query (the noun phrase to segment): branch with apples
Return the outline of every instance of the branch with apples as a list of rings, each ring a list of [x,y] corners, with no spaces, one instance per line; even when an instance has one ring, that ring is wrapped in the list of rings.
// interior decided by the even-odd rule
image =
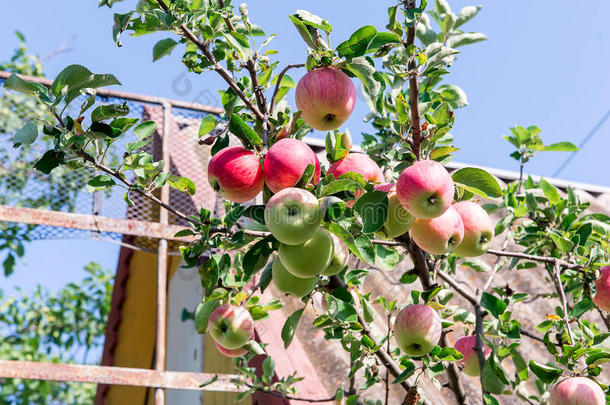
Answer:
[[[575,150],[568,141],[544,146],[538,127],[515,126],[505,139],[516,148],[511,155],[519,164],[522,178],[504,187],[487,171],[469,166],[451,173],[445,167],[458,149],[451,133],[457,110],[468,105],[466,93],[458,86],[443,82],[461,47],[487,39],[484,34],[462,30],[481,8],[469,6],[454,14],[447,0],[394,2],[388,6],[388,23],[383,30],[364,25],[335,47],[331,46],[331,23],[302,9],[289,17],[306,45],[303,63],[287,65],[278,73],[277,51],[269,48],[274,37],[251,21],[247,5],[220,0],[168,2],[159,0],[141,2],[137,10],[114,15],[113,37],[119,45],[122,32],[170,34],[153,47],[153,60],[170,55],[175,48],[185,49],[181,60],[190,73],[216,72],[229,86],[221,92],[224,114],[203,117],[199,132],[200,144],[211,145],[208,178],[211,189],[225,200],[225,216],[216,217],[209,207],[201,207],[196,215],[188,215],[156,199],[154,192],[165,185],[194,195],[197,186],[191,180],[163,170],[166,161],[155,161],[145,148],[156,128],[153,122],[127,118],[129,111],[125,105],[95,106],[95,88],[119,84],[113,74],[98,75],[77,64],[64,69],[49,88],[11,76],[4,87],[36,97],[57,120],[41,128],[55,143],[34,166],[46,174],[58,167],[92,166],[102,172],[87,183],[89,191],[125,187],[125,200],[131,205],[130,193],[137,193],[191,223],[179,236],[195,236],[194,241],[180,248],[185,265],[198,268],[205,295],[194,316],[196,331],[211,334],[220,353],[234,359],[245,394],[260,391],[285,398],[309,399],[294,396],[299,375],[274,376],[274,361],[268,356],[259,374],[248,364],[255,355],[264,353],[264,343],[253,340],[254,325],[288,300],[303,303],[287,320],[280,333],[288,350],[308,304],[317,307],[313,327],[322,330],[326,339],[338,341],[349,357],[348,386],[339,386],[332,398],[339,403],[371,403],[371,389],[385,390],[385,404],[391,402],[390,387],[402,388],[401,399],[406,404],[430,403],[421,386],[425,378],[440,390],[451,389],[458,404],[477,403],[466,395],[463,385],[468,379],[479,378],[483,404],[499,404],[498,395],[512,395],[530,403],[604,404],[608,388],[599,377],[610,354],[603,345],[610,333],[601,330],[592,314],[610,310],[610,272],[608,252],[610,217],[590,213],[572,190],[562,195],[550,182],[524,177],[524,165],[539,152]],[[526,330],[513,307],[530,299],[529,295],[495,283],[498,275],[542,266],[550,287],[543,294],[560,305],[537,325],[537,333]],[[384,290],[366,291],[364,281],[373,268],[398,271],[409,256],[411,268],[395,279],[410,292],[399,298],[384,296]],[[352,115],[357,99],[356,81],[371,112],[364,118],[371,126],[371,133],[363,134],[362,153],[354,152],[349,129],[340,129]],[[325,133],[326,166],[302,139],[313,130]],[[129,131],[137,140],[127,144],[120,163],[107,163],[106,151]],[[549,360],[546,364],[525,360],[521,336],[533,339]],[[460,280],[469,271],[489,272],[485,284],[464,286]],[[261,303],[261,295],[272,283],[283,298]],[[14,139],[16,146],[37,142],[21,130]],[[380,335],[371,327],[380,311],[386,326]],[[307,71],[297,84],[288,73],[303,66]],[[67,107],[80,97],[85,100],[74,116]],[[490,249],[497,235],[505,234],[502,249]],[[460,308],[453,293],[465,299],[468,308]],[[297,108],[292,107],[286,97],[293,90]],[[479,258],[496,256],[493,267]],[[110,8],[117,0],[102,0]]]

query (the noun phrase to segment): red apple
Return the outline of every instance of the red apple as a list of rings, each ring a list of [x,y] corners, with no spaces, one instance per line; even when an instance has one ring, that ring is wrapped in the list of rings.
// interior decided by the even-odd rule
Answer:
[[[334,251],[334,243],[330,232],[320,227],[317,232],[311,239],[300,245],[291,245],[281,244],[278,250],[278,254],[281,261],[285,268],[294,276],[307,279],[318,275],[327,269],[333,257]]]
[[[277,289],[282,293],[291,295],[295,297],[300,298],[310,293],[316,286],[318,281],[318,277],[312,277],[307,279],[294,276],[285,268],[280,259],[276,257],[273,262],[272,267],[272,280]]]
[[[382,228],[375,233],[376,236],[382,239],[393,239],[406,233],[411,227],[415,221],[415,217],[408,213],[400,203],[395,189],[395,185],[391,183],[374,186],[377,191],[387,192],[388,202],[388,216]]]
[[[233,305],[225,304],[214,310],[210,316],[209,321],[209,331],[214,340],[224,348],[232,350],[239,349],[247,343],[254,331],[254,322],[248,310],[242,307]]]
[[[417,218],[410,230],[411,236],[414,242],[423,250],[429,253],[438,255],[448,253],[452,251],[462,242],[464,235],[464,226],[461,218],[457,211],[451,205],[441,216],[430,219],[425,219]]]
[[[450,175],[447,171],[440,163],[430,160],[422,160],[405,169],[399,176],[396,187],[399,200],[409,213],[418,218],[434,218],[440,216],[451,205],[454,195],[454,184]]]
[[[349,258],[349,249],[345,243],[341,238],[336,235],[331,233],[334,245],[334,253],[330,263],[328,267],[322,273],[323,275],[330,276],[338,274],[347,265]]]
[[[564,380],[558,383],[551,392],[550,401],[550,405],[603,405],[607,404],[604,392],[596,382],[590,379],[583,377],[572,377]]]
[[[375,183],[384,182],[384,176],[382,171],[378,165],[367,155],[362,153],[350,153],[344,158],[335,162],[329,167],[328,174],[332,174],[336,179],[340,176],[348,172],[355,172],[361,174],[365,180]]]
[[[462,241],[458,247],[453,252],[465,257],[473,257],[483,255],[490,248],[491,242],[494,236],[494,225],[486,211],[482,207],[475,203],[470,201],[463,201],[453,205],[453,208],[457,211],[461,218],[464,226],[464,236]]]
[[[228,357],[234,358],[236,357],[240,357],[248,353],[248,352],[249,351],[242,347],[237,349],[228,349],[222,346],[217,342],[215,342],[215,345],[218,351],[222,354]]]
[[[465,336],[458,339],[454,344],[454,348],[460,352],[465,357],[459,362],[464,365],[463,372],[468,375],[475,377],[480,375],[480,370],[476,345],[476,336]],[[487,358],[491,352],[490,348],[484,345],[484,357]]]
[[[318,200],[313,194],[306,190],[298,188],[291,187],[283,189],[269,199],[265,207],[264,213],[265,223],[272,234],[276,239],[284,244],[293,245],[298,245],[304,243],[315,235],[318,231],[320,224],[320,205]]]
[[[394,337],[397,344],[402,351],[410,356],[419,357],[429,353],[438,342],[441,336],[442,328],[442,321],[440,316],[434,309],[427,305],[415,304],[404,307],[398,314],[394,323]]]
[[[606,266],[601,268],[601,274],[600,278],[595,281],[596,289],[596,293],[593,299],[593,301],[598,308],[606,312],[610,312],[610,266]]]
[[[232,201],[241,203],[251,200],[259,194],[263,187],[264,182],[263,173],[259,159],[254,152],[239,146],[224,149],[214,155],[210,161],[208,167],[208,180],[210,185],[214,191],[226,199]]]
[[[298,83],[295,94],[297,108],[302,111],[302,116],[305,122],[313,128],[323,131],[327,131],[335,129],[342,125],[350,116],[355,106],[356,98],[356,90],[351,80],[346,74],[335,68],[329,67],[321,67],[313,70],[304,75]]]
[[[291,138],[287,138],[279,141],[274,144],[269,149],[264,160],[263,170],[265,182],[270,190],[275,193],[285,188],[293,187],[298,183],[309,164],[315,165],[313,181],[316,185],[320,177],[320,166],[318,158],[310,147],[302,141]]]

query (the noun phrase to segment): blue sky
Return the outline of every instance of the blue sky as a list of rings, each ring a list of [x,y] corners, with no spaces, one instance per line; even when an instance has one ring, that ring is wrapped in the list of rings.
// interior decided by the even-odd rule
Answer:
[[[561,0],[549,1],[513,0],[509,1],[481,1],[483,8],[478,17],[464,26],[464,30],[485,32],[490,41],[464,47],[445,82],[461,85],[468,95],[470,106],[456,112],[456,124],[453,131],[459,151],[455,160],[469,163],[514,170],[516,162],[509,158],[510,145],[500,138],[515,124],[540,126],[546,143],[568,140],[578,144],[610,108],[610,95],[607,16],[610,12],[610,1],[592,0],[575,5],[573,1]],[[118,5],[117,10],[98,9],[96,0],[62,0],[53,2],[37,0],[29,2],[7,2],[3,6],[4,15],[8,15],[0,26],[0,60],[8,59],[17,43],[12,32],[18,29],[26,35],[31,51],[45,56],[73,37],[69,52],[59,54],[45,63],[47,76],[53,77],[67,64],[80,63],[99,73],[112,72],[124,83],[122,90],[217,105],[216,89],[226,87],[212,72],[202,75],[180,75],[184,70],[179,61],[179,50],[158,62],[152,63],[152,47],[156,41],[172,35],[162,34],[136,38],[124,36],[122,49],[113,44],[111,33],[113,11],[120,12],[135,4],[133,0]],[[304,8],[329,20],[334,27],[333,44],[341,42],[360,26],[369,24],[381,29],[385,26],[386,8],[394,2],[357,0],[309,1],[259,0],[250,3],[250,18],[270,33],[278,34],[271,47],[278,50],[283,64],[303,62],[307,49],[286,16],[299,8]],[[21,263],[12,279],[1,281],[1,285],[31,285],[34,280],[55,288],[74,278],[79,269],[90,260],[96,260],[106,268],[115,269],[118,247],[102,242],[63,242],[46,241],[29,244],[26,263]],[[600,162],[605,161],[609,145],[610,122],[606,122],[560,176],[565,179],[610,186],[610,181]],[[529,166],[528,172],[550,176],[568,155],[564,153],[548,153],[535,158]],[[361,102],[346,125],[358,141],[360,133],[370,130],[361,120],[367,107]],[[453,0],[451,4],[454,11],[476,2]],[[295,78],[305,73],[292,71]]]

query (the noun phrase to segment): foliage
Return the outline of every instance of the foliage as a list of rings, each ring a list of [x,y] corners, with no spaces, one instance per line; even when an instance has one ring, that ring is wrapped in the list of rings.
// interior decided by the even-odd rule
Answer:
[[[91,363],[91,357],[97,357],[102,346],[112,291],[112,275],[95,263],[90,263],[84,268],[88,275],[79,283],[70,283],[54,294],[40,284],[30,295],[21,291],[21,297],[5,297],[0,289],[0,357],[4,360],[22,360],[48,362]],[[95,385],[71,383],[63,383],[9,379],[0,383],[0,404],[45,404],[58,402],[67,404],[78,403],[92,403],[95,392]]]
[[[591,300],[599,268],[608,261],[609,217],[585,212],[586,207],[569,188],[565,197],[547,181],[523,176],[523,166],[539,151],[575,151],[575,147],[567,142],[544,146],[536,126],[515,127],[506,139],[518,149],[511,155],[520,163],[522,178],[502,189],[492,175],[478,168],[465,168],[453,173],[457,200],[468,200],[478,196],[493,200],[484,208],[502,215],[495,234],[523,246],[523,252],[492,252],[500,258],[492,268],[485,263],[453,254],[436,256],[425,254],[405,234],[389,245],[374,239],[385,218],[369,214],[365,206],[387,212],[388,200],[360,175],[351,172],[337,179],[324,173],[318,185],[311,184],[313,168],[307,169],[298,185],[319,197],[339,197],[325,219],[326,228],[341,238],[364,267],[394,268],[408,254],[415,266],[400,278],[405,285],[420,279],[422,289],[413,288],[406,303],[364,292],[363,280],[369,273],[366,268],[346,269],[335,277],[321,277],[316,291],[323,293],[327,309],[315,319],[313,326],[322,330],[326,339],[338,340],[351,359],[350,375],[364,376],[364,385],[352,390],[338,386],[337,399],[349,395],[348,404],[365,398],[367,389],[382,381],[381,365],[408,391],[411,403],[422,402],[416,388],[423,374],[440,390],[444,388],[438,376],[446,373],[458,400],[461,396],[455,362],[462,357],[443,340],[427,355],[413,359],[391,346],[391,329],[379,341],[368,329],[374,318],[373,305],[381,305],[389,323],[401,307],[413,303],[425,303],[440,311],[445,329],[462,327],[477,336],[479,352],[485,343],[493,353],[482,365],[482,400],[489,405],[499,403],[495,396],[505,393],[540,402],[546,401],[550,385],[562,375],[600,375],[602,362],[609,354],[601,345],[608,334],[584,315],[594,310]],[[433,2],[408,0],[388,7],[388,23],[383,30],[364,25],[333,49],[331,43],[332,25],[325,19],[300,9],[289,17],[308,48],[303,66],[307,69],[331,65],[360,81],[370,112],[366,117],[372,132],[364,135],[363,149],[386,170],[386,180],[392,181],[416,160],[431,159],[447,164],[457,150],[451,132],[458,109],[469,104],[464,90],[444,81],[463,46],[487,39],[484,34],[462,30],[481,8],[470,6],[454,13],[446,0]],[[215,153],[227,146],[231,134],[261,157],[278,138],[303,136],[310,130],[298,113],[291,109],[285,96],[296,84],[286,72],[301,65],[291,65],[276,74],[279,63],[269,46],[274,37],[249,20],[247,4],[236,9],[230,1],[196,0],[142,0],[135,10],[114,16],[113,36],[118,45],[123,32],[138,36],[156,32],[169,33],[152,48],[154,61],[172,54],[177,49],[183,50],[182,61],[188,70],[197,73],[215,71],[229,86],[220,92],[225,113],[216,118],[204,118],[199,132]],[[119,184],[127,188],[126,201],[134,191],[156,202],[153,192],[166,184],[193,193],[196,185],[163,169],[166,163],[138,150],[149,141],[155,124],[126,118],[125,105],[96,106],[91,95],[74,116],[65,109],[77,96],[94,94],[96,88],[120,84],[112,74],[95,74],[77,64],[63,70],[48,89],[12,76],[5,84],[5,88],[37,98],[55,118],[42,129],[54,141],[34,166],[45,173],[90,166],[105,173],[87,180],[89,190],[104,190]],[[198,331],[205,332],[206,317],[220,302],[246,306],[255,321],[269,317],[268,312],[282,307],[280,299],[261,304],[257,291],[264,291],[271,280],[271,266],[265,264],[280,244],[266,230],[260,206],[225,203],[226,215],[216,219],[204,206],[192,217],[167,207],[192,225],[179,235],[194,235],[197,240],[180,248],[186,265],[198,268],[205,295],[198,318]],[[558,299],[560,306],[536,329],[555,364],[538,364],[519,348],[523,338],[537,336],[525,332],[514,306],[530,297],[492,284],[495,272],[533,268],[540,262],[548,272],[549,299]],[[262,375],[256,374],[241,358],[236,362],[244,380],[235,381],[251,390],[271,391],[281,396],[292,394],[297,376],[284,376],[272,383],[273,359],[264,360]],[[460,265],[490,274],[488,283],[474,297],[452,279]],[[132,127],[139,140],[129,145],[118,164],[108,164],[104,151]],[[287,319],[281,334],[288,348],[301,319],[301,308]],[[329,134],[327,156],[341,154],[342,134]],[[26,123],[17,141],[23,146],[37,139]],[[459,308],[451,302],[456,293],[463,296],[473,308]],[[261,273],[253,292],[244,288],[256,274]],[[439,274],[447,285],[433,283],[430,276]],[[246,359],[262,349],[254,342]],[[358,193],[362,196],[353,207],[346,203]],[[104,0],[99,4],[111,7],[116,2]],[[219,135],[210,135],[215,127],[223,128]],[[310,294],[302,299],[306,307],[311,302]]]

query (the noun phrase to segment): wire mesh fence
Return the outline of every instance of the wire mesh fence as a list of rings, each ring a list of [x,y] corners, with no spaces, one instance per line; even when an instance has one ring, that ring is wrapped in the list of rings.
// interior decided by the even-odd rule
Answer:
[[[158,222],[160,209],[137,195],[130,195],[136,205],[129,207],[124,199],[125,189],[115,187],[109,191],[86,192],[85,183],[96,175],[92,168],[72,169],[60,166],[47,175],[33,169],[34,164],[45,151],[52,148],[52,140],[48,137],[37,140],[33,146],[13,148],[13,139],[16,132],[34,117],[40,126],[53,120],[43,106],[31,97],[8,91],[3,87],[4,79],[0,78],[0,205],[4,205],[92,215],[119,219],[124,218]],[[170,170],[192,179],[200,189],[194,197],[174,190],[170,194],[170,205],[185,213],[195,213],[200,206],[213,207],[217,203],[212,193],[206,192],[207,182],[205,170],[210,147],[197,144],[197,133],[200,120],[214,109],[195,105],[191,108],[166,100],[146,101],[147,97],[108,91],[96,95],[97,104],[125,104],[129,109],[128,117],[157,122],[157,131],[153,136],[153,141],[143,149],[152,154],[155,160],[161,160],[161,138],[164,126],[164,108],[171,108],[170,123]],[[119,242],[123,240],[123,234],[40,225],[0,222],[0,240],[17,235],[24,241],[50,239],[97,239]],[[126,135],[114,142],[106,155],[108,162],[115,163],[120,160],[126,144],[135,140],[135,136],[130,130]],[[154,252],[157,248],[157,239],[138,237],[129,239],[129,243],[142,250]],[[73,116],[78,115],[78,109],[87,96],[81,96],[71,104]],[[179,219],[170,215],[169,224],[185,225]],[[170,251],[176,252],[177,245],[170,244]]]

